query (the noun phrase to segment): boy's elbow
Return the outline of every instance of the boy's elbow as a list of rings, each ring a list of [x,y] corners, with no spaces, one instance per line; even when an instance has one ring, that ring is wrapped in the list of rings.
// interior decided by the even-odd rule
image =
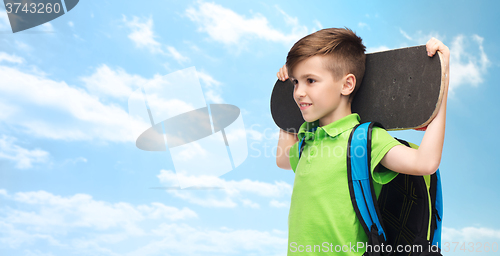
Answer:
[[[276,164],[279,168],[287,170],[290,170],[291,168],[289,161],[288,163],[288,158],[286,162],[281,158],[278,158],[277,156],[276,160]]]
[[[428,168],[427,170],[424,170],[423,175],[431,175],[435,173],[437,171],[438,167],[430,167],[432,168]]]
[[[439,161],[435,161],[437,162],[428,163],[424,165],[421,165],[418,172],[419,173],[422,175],[431,175],[435,173],[439,167]]]
[[[282,168],[281,166],[281,162],[279,158],[277,156],[276,161],[276,163],[277,167]]]
[[[291,169],[289,154],[290,147],[285,148],[284,151],[278,144],[278,148],[276,152],[276,164],[279,168],[289,170]]]

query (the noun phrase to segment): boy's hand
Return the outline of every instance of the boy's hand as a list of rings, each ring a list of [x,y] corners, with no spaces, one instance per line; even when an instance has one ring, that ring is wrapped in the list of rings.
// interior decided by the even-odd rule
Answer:
[[[287,69],[285,64],[282,68],[281,67],[277,73],[277,76],[279,80],[284,81],[288,79],[288,74]]]
[[[445,86],[446,90],[447,89],[449,82],[449,65],[450,53],[449,48],[440,41],[437,39],[433,37],[426,44],[427,53],[429,57],[433,57],[438,50],[441,54],[442,59],[444,63]]]
[[[441,56],[444,67],[445,84],[444,85],[445,94],[447,94],[449,83],[449,65],[450,53],[449,48],[436,38],[431,38],[426,44],[427,53],[429,57],[431,57],[435,55],[438,50],[441,54]],[[422,131],[426,131],[427,127],[428,126],[420,128],[414,130],[417,130]]]

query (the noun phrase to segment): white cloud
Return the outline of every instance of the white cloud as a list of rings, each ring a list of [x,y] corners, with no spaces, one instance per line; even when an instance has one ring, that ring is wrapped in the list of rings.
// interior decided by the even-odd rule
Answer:
[[[272,233],[246,229],[242,230],[235,230],[224,228],[217,230],[205,230],[199,229],[183,224],[163,224],[154,231],[157,236],[162,238],[161,240],[153,241],[147,245],[131,253],[131,255],[154,255],[161,254],[167,251],[175,253],[182,253],[182,255],[199,255],[199,253],[214,255],[242,255],[243,252],[252,253],[248,255],[279,255],[286,247],[287,240],[283,235],[277,236]]]
[[[219,104],[224,102],[224,100],[221,95],[220,89],[221,85],[221,82],[220,82],[215,79],[210,75],[204,71],[197,71],[197,75],[200,80],[202,81],[205,86],[205,97],[206,101],[210,103],[217,103]]]
[[[211,103],[223,103],[224,101],[220,94],[216,92],[213,90],[207,90],[205,93],[205,97],[208,102]]]
[[[189,58],[185,56],[184,56],[176,50],[177,49],[171,46],[167,46],[167,49],[171,56],[180,63],[183,63],[189,61]]]
[[[133,16],[131,21],[128,21],[125,15],[123,15],[123,21],[127,27],[132,31],[127,37],[132,40],[138,48],[145,48],[152,53],[157,53],[170,56],[176,60],[180,64],[190,61],[188,57],[182,55],[175,47],[171,46],[166,46],[166,51],[164,51],[164,47],[161,43],[156,40],[158,37],[153,30],[153,20],[151,16],[145,21],[135,16]]]
[[[24,250],[24,256],[53,256],[53,254],[49,252],[50,253],[44,253],[37,249],[38,250],[31,251],[33,250]]]
[[[0,188],[0,199],[3,203],[0,207],[0,246],[22,250],[28,255],[50,253],[38,251],[42,248],[46,251],[57,250],[62,255],[74,252],[85,255],[138,255],[165,255],[166,252],[178,255],[278,255],[287,246],[286,232],[274,229],[270,232],[247,229],[234,229],[226,227],[214,228],[206,228],[198,225],[192,226],[183,222],[198,218],[195,212],[185,207],[181,209],[160,203],[153,203],[141,205],[134,205],[124,202],[113,203],[96,200],[86,194],[77,194],[70,196],[59,196],[45,191],[9,193]],[[18,207],[13,209],[9,205]]]
[[[66,165],[68,164],[75,165],[81,162],[83,163],[87,163],[89,161],[86,158],[82,157],[76,157],[78,158],[67,159],[63,161],[61,165]]]
[[[151,93],[147,95],[147,101],[150,108],[157,112],[163,114],[158,114],[158,115],[171,117],[181,113],[184,113],[196,109],[191,102],[187,102],[179,99],[173,98],[167,98],[170,96],[166,95],[157,93]],[[159,119],[154,122],[160,121]],[[156,84],[161,85],[161,83]],[[160,81],[161,82],[161,78]]]
[[[20,52],[32,52],[33,50],[33,48],[29,45],[21,41],[17,40],[15,40],[15,45]]]
[[[285,208],[289,207],[289,202],[281,202],[277,200],[274,199],[270,201],[269,205],[272,207],[281,208]]]
[[[358,28],[359,27],[362,29],[366,29],[364,28],[369,29],[370,29],[370,27],[367,23],[361,22],[359,22],[358,24]]]
[[[168,190],[166,191],[174,196],[184,200],[190,203],[206,207],[217,208],[233,208],[239,205],[234,200],[226,195],[220,195],[222,193],[217,193],[220,196],[212,196],[216,193],[196,193],[199,191],[188,191]],[[208,197],[207,194],[211,194]]]
[[[246,133],[249,138],[253,140],[260,141],[270,141],[279,140],[280,132],[280,128],[275,126],[273,127],[267,127],[263,129],[259,128],[263,126],[259,124],[252,124],[249,129],[246,129]],[[245,115],[250,115],[246,109],[241,109],[242,114]],[[270,113],[268,118],[272,118]]]
[[[176,154],[176,160],[183,161],[181,162],[192,161],[196,161],[196,158],[202,157],[206,157],[208,153],[207,150],[202,147],[197,141],[190,143],[185,145],[183,150]],[[173,137],[175,138],[171,138],[172,141],[178,141],[178,138]]]
[[[232,208],[238,206],[238,201],[242,202],[242,206],[248,206],[254,208],[259,207],[258,204],[252,202],[248,197],[255,196],[277,198],[291,195],[292,185],[282,181],[275,181],[274,184],[270,183],[245,179],[239,181],[227,180],[213,176],[187,176],[181,173],[175,173],[169,170],[162,170],[158,176],[162,185],[178,187],[178,183],[190,184],[194,184],[193,187],[202,189],[207,187],[207,190],[188,190],[168,189],[166,192],[191,203],[207,207],[223,207]]]
[[[205,85],[209,88],[217,87],[221,85],[221,82],[218,81],[214,79],[214,78],[204,71],[197,71],[197,75],[199,79],[204,82]]]
[[[432,31],[428,33],[423,33],[425,32],[419,31],[415,32],[414,34],[410,36],[409,34],[400,28],[400,32],[407,40],[412,42],[412,44],[416,44],[421,45],[428,43],[426,42],[433,37],[440,40],[444,42],[445,38],[442,34],[441,36],[438,32]]]
[[[74,23],[71,21],[69,21],[68,24],[68,26],[73,27],[74,27]]]
[[[254,209],[259,208],[260,208],[260,205],[259,204],[252,201],[248,199],[242,199],[241,201],[245,207],[256,208]]]
[[[43,234],[37,232],[33,232],[29,230],[18,229],[12,224],[0,220],[0,234],[2,234],[0,237],[0,245],[3,245],[3,247],[18,248],[22,246],[20,245],[32,244],[37,241],[41,241],[46,243],[52,246],[63,246],[60,241],[55,238],[51,235]]]
[[[247,134],[246,130],[242,128],[238,129],[234,129],[229,132],[226,132],[226,138],[230,141],[246,140]]]
[[[34,163],[44,163],[48,161],[49,157],[49,153],[43,150],[39,149],[35,149],[31,150],[27,149],[15,144],[17,139],[13,137],[2,135],[0,138],[0,159],[7,159],[16,163],[15,166],[20,169],[25,169],[32,168]]]
[[[494,242],[500,240],[500,230],[490,228],[480,227],[467,227],[459,229],[443,227],[442,234],[442,242],[471,242],[480,241],[484,243],[487,242]]]
[[[128,21],[125,15],[123,15],[123,22],[127,25],[131,32],[127,37],[132,40],[136,45],[136,46],[140,48],[144,48],[148,49],[152,53],[163,53],[163,50],[161,48],[161,44],[154,38],[158,37],[153,33],[153,21],[151,16],[145,22],[141,22],[141,21],[138,17],[134,16],[131,21]]]
[[[248,134],[249,136],[252,140],[262,141],[262,140],[264,136],[264,134],[258,131],[252,130],[254,129],[247,129],[246,132],[247,136]]]
[[[298,25],[298,19],[290,16],[278,8],[278,9],[284,17],[285,22],[292,27],[292,32],[287,34],[271,27],[266,17],[258,13],[253,15],[253,17],[248,18],[220,5],[199,1],[196,7],[191,7],[186,10],[186,15],[194,22],[198,25],[198,31],[207,32],[211,39],[222,43],[226,45],[240,45],[247,40],[255,38],[270,41],[291,44],[308,33],[307,27]]]
[[[299,22],[297,17],[293,17],[289,15],[277,5],[275,5],[275,7],[278,11],[279,12],[283,15],[284,19],[287,24],[295,27],[299,26]],[[306,27],[302,27],[306,30],[307,32],[307,28]]]
[[[12,67],[0,66],[0,99],[1,105],[7,109],[7,113],[0,114],[0,121],[10,125],[26,133],[45,138],[69,140],[90,140],[95,139],[120,142],[133,141],[133,125],[128,118],[128,113],[117,105],[103,103],[96,97],[79,88],[71,86],[62,81],[51,80],[43,74],[30,74]]]
[[[316,20],[312,21],[315,23],[316,27],[311,30],[315,31],[322,30],[324,28],[322,24],[321,25],[320,21]]]
[[[30,72],[22,71],[17,67],[0,66],[0,94],[0,121],[19,129],[20,131],[40,137],[64,140],[96,140],[118,142],[126,142],[135,141],[134,136],[142,126],[136,122],[129,119],[128,110],[117,105],[117,103],[126,104],[126,100],[130,97],[133,91],[143,86],[160,87],[167,83],[165,76],[156,74],[151,78],[145,78],[138,75],[130,74],[121,68],[111,68],[104,64],[97,67],[91,75],[80,78],[86,90],[81,88],[48,78],[46,74],[35,68]],[[174,111],[181,112],[194,109],[192,105],[177,99],[167,100],[153,93],[147,98],[149,107],[158,110]],[[205,98],[215,103],[224,102],[219,92],[221,84],[206,72],[202,71],[197,73],[205,88]],[[0,52],[0,56],[7,56],[6,59],[16,59],[16,57]]]
[[[90,93],[94,95],[105,96],[109,96],[115,98],[120,98],[125,99],[129,97],[134,90],[147,83],[149,81],[141,76],[128,74],[124,69],[118,68],[114,70],[104,64],[103,64],[97,68],[93,74],[87,77],[82,77],[81,79],[85,84],[85,86]]]
[[[15,55],[11,55],[4,52],[0,52],[0,62],[4,61],[13,63],[17,63],[20,64],[24,62],[24,59]]]
[[[49,22],[47,22],[45,23],[41,25],[40,24],[40,28],[43,28],[40,30],[44,31],[49,32],[54,32],[54,28],[52,24]]]
[[[467,85],[477,86],[485,81],[483,78],[487,72],[490,65],[491,64],[488,57],[483,48],[483,38],[477,35],[472,35],[472,41],[476,44],[477,50],[473,50],[468,47],[470,44],[468,38],[462,35],[460,35],[454,38],[450,46],[450,90],[453,90],[462,85]]]
[[[145,205],[135,206],[124,202],[112,203],[94,200],[89,194],[77,194],[66,197],[60,196],[44,191],[19,192],[12,195],[5,193],[0,193],[3,198],[16,204],[20,209],[14,209],[4,206],[0,214],[0,224],[9,229],[3,229],[0,233],[18,232],[20,236],[25,236],[17,231],[21,227],[34,232],[40,238],[51,238],[54,244],[59,244],[56,237],[82,228],[93,230],[97,233],[108,231],[112,233],[118,229],[120,233],[129,236],[144,235],[146,231],[141,227],[140,223],[149,220],[175,221],[195,218],[199,216],[190,209],[185,207],[181,209],[156,202]],[[23,241],[12,242],[0,239],[0,242],[16,245],[23,243]],[[31,240],[37,237],[27,237]]]
[[[411,41],[413,40],[412,37],[411,37],[404,31],[400,28],[400,33],[407,39]]]

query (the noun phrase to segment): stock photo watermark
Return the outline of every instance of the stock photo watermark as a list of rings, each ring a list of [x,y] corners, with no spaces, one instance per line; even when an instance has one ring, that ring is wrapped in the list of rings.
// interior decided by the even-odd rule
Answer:
[[[328,242],[324,242],[320,244],[316,244],[312,245],[308,244],[299,244],[296,242],[291,242],[289,245],[289,251],[292,252],[306,253],[315,252],[325,252],[338,253],[342,252],[346,253],[351,252],[355,253],[359,252],[378,253],[411,253],[434,252],[448,253],[449,252],[463,252],[478,253],[498,252],[498,242],[445,242],[440,244],[416,245],[395,245],[395,246],[388,244],[372,245],[365,242],[350,243],[341,245]]]
[[[181,189],[192,187],[212,187],[209,177],[218,177],[236,168],[244,162],[248,155],[248,148],[246,134],[242,116],[238,107],[230,104],[207,104],[199,81],[195,66],[171,73],[141,87],[133,92],[128,101],[128,108],[137,148],[147,151],[169,151],[172,159]]]
[[[15,33],[41,25],[57,18],[63,15],[73,9],[78,4],[79,0],[4,0],[4,6],[6,10],[13,34]]]
[[[304,136],[306,137],[305,142],[308,146],[306,150],[310,153],[306,154],[308,158],[322,157],[345,157],[347,148],[347,145],[335,143],[339,138],[345,139],[350,136],[350,132],[334,128],[328,131],[332,134],[339,134],[335,136],[329,136],[326,132],[322,133],[315,133],[307,132]],[[254,133],[261,134],[259,140],[252,141],[249,146],[250,150],[249,155],[250,158],[258,158],[262,157],[267,158],[271,157],[274,158],[282,156],[284,154],[288,155],[293,152],[288,152],[292,146],[289,146],[283,149],[279,147],[275,141],[285,134],[280,133],[280,128],[266,128],[261,131],[261,125],[257,124],[254,124],[250,126],[248,133],[250,134]],[[354,153],[356,157],[362,157],[367,153],[364,147],[359,146],[354,148]],[[291,129],[290,135],[297,136],[296,132]],[[379,133],[374,133],[372,139],[376,139]]]

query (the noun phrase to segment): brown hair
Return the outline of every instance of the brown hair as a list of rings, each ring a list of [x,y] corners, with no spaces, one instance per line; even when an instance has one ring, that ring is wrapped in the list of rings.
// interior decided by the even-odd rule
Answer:
[[[361,83],[365,69],[365,47],[362,42],[362,39],[356,35],[353,31],[347,28],[329,28],[320,30],[304,37],[295,43],[289,52],[287,56],[286,64],[289,77],[293,77],[293,70],[299,62],[316,55],[321,55],[329,57],[327,62],[324,63],[325,67],[331,71],[335,80],[339,79],[345,75],[352,74],[356,77],[356,83],[354,91],[351,94],[349,99],[352,100]]]

